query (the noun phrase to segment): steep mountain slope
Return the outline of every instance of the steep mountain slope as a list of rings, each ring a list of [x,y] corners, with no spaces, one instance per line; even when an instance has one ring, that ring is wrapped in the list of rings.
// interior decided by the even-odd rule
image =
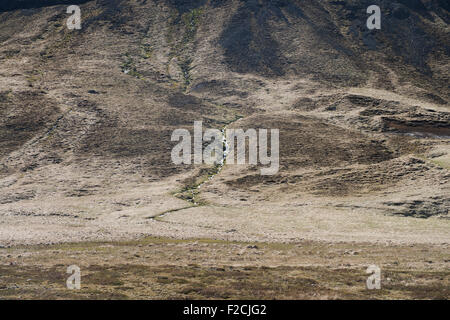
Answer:
[[[287,241],[301,237],[337,240],[441,242],[448,241],[450,138],[449,87],[449,10],[447,1],[316,1],[310,0],[246,1],[182,0],[81,1],[82,29],[70,31],[66,26],[67,1],[23,1],[0,5],[0,165],[0,244],[67,241],[153,235]],[[178,128],[192,128],[194,122],[202,119],[204,128],[280,128],[280,172],[274,176],[261,176],[255,166],[226,165],[221,172],[198,189],[198,185],[214,172],[214,168],[204,166],[175,166],[171,160],[171,133]],[[382,10],[382,30],[366,29],[366,8],[378,3]]]

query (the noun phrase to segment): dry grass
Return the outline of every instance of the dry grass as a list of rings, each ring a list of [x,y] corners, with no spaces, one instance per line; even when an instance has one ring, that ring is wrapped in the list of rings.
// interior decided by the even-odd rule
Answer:
[[[0,297],[6,299],[213,299],[449,299],[449,275],[448,268],[450,258],[446,246],[387,246],[351,243],[302,242],[293,244],[249,243],[206,240],[182,240],[159,238],[147,238],[139,241],[106,243],[78,243],[47,246],[26,246],[0,250]],[[80,266],[82,274],[82,288],[78,292],[65,289],[66,268],[73,264]],[[376,264],[382,269],[382,289],[373,291],[365,289],[367,265]]]

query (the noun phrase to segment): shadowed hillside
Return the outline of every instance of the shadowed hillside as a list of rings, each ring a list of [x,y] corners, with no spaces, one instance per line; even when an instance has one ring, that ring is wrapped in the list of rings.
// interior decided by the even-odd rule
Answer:
[[[42,8],[45,7],[57,5],[76,5],[88,2],[90,0],[8,0],[10,1],[0,3],[0,11],[8,11],[24,9]]]

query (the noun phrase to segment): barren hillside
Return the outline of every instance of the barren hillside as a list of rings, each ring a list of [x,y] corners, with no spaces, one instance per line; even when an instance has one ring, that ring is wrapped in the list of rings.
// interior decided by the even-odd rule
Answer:
[[[212,1],[151,0],[119,1],[81,1],[82,30],[67,29],[67,1],[21,1],[0,4],[0,239],[0,245],[140,237],[146,235],[273,241],[294,241],[302,239],[447,243],[449,238],[450,117],[449,108],[449,10],[447,1],[287,1]],[[226,165],[216,176],[209,166],[175,166],[170,159],[172,131],[180,127],[192,130],[193,122],[202,120],[204,128],[280,128],[280,170],[276,176],[261,176],[256,166]],[[366,29],[367,7],[375,2],[383,9],[381,30]],[[197,187],[212,174],[213,178]]]

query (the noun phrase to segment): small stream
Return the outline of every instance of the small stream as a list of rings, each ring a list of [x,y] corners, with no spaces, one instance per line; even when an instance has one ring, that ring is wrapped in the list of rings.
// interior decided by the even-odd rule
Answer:
[[[222,134],[222,139],[223,151],[222,158],[219,164],[218,164],[216,172],[214,173],[206,180],[197,186],[192,188],[185,191],[185,193],[191,193],[192,197],[190,198],[193,200],[186,200],[191,203],[195,206],[196,206],[200,205],[195,201],[195,191],[200,189],[205,183],[213,179],[216,175],[220,173],[224,166],[226,162],[226,159],[229,153],[229,144],[226,138],[226,130],[227,126],[226,126],[221,130]],[[171,211],[162,214],[158,216],[158,218],[162,218],[167,214],[171,212]]]
[[[209,177],[208,179],[197,186],[197,189],[200,189],[202,185],[211,180],[218,174],[220,173],[224,166],[226,162],[226,159],[229,153],[229,144],[226,138],[226,125],[222,130],[222,140],[223,150],[222,159],[221,159],[216,172]]]

